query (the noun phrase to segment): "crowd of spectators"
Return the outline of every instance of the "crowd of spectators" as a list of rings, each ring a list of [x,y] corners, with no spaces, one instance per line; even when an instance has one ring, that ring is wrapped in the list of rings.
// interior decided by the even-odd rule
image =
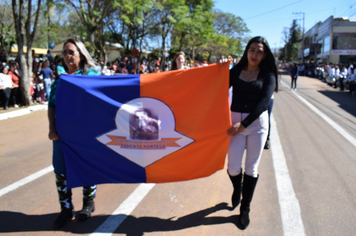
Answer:
[[[49,49],[46,55],[35,55],[34,49],[32,52],[33,58],[32,75],[30,91],[31,91],[31,104],[46,104],[50,93],[51,85],[56,77],[57,77],[61,74],[66,73],[67,69],[65,64],[61,55],[57,55],[53,57]],[[105,64],[97,59],[97,68],[102,75],[133,74],[159,73],[159,72],[171,70],[171,61],[167,60],[161,61],[161,58],[153,59],[148,59],[144,56],[138,63],[136,58],[128,56],[122,58],[118,57],[113,61]],[[10,106],[17,107],[21,106],[22,99],[20,87],[21,79],[22,74],[20,70],[19,63],[15,60],[8,60],[4,49],[0,55],[0,103],[2,108],[8,110]],[[187,68],[205,66],[209,64],[205,61],[199,62],[195,61],[191,61],[184,66]]]
[[[336,63],[338,64],[332,63],[304,63],[299,65],[299,75],[317,78],[336,88],[338,87],[342,90],[349,90],[354,95],[356,91],[356,63]],[[279,64],[279,67],[288,71],[291,69],[291,65],[287,63],[285,64]]]

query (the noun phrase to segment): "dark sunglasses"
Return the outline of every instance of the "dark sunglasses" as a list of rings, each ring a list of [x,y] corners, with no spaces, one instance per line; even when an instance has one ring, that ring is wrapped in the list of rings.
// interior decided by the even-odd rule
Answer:
[[[72,56],[75,54],[78,54],[80,52],[78,51],[74,51],[70,50],[66,51],[64,50],[62,53],[63,56],[66,56],[68,54]]]

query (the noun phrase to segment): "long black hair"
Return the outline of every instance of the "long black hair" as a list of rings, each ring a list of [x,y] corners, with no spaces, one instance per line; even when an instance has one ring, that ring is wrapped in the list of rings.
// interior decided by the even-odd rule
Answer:
[[[256,36],[249,41],[242,57],[236,66],[238,68],[242,70],[247,68],[248,64],[248,60],[247,53],[252,43],[259,43],[263,44],[264,48],[264,51],[266,55],[264,59],[260,62],[259,67],[262,70],[266,70],[271,72],[275,75],[276,81],[275,91],[277,92],[278,90],[278,73],[277,66],[275,62],[275,58],[272,53],[268,43],[266,39],[265,38],[260,36]]]

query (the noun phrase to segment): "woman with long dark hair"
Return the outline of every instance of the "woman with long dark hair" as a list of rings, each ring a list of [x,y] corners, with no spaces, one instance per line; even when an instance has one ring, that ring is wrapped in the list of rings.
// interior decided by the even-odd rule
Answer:
[[[258,167],[267,137],[268,131],[268,107],[273,93],[278,90],[278,73],[274,57],[265,38],[257,36],[251,39],[248,43],[241,59],[230,71],[230,88],[232,85],[233,90],[231,110],[232,127],[226,132],[231,138],[228,154],[228,174],[232,182],[234,189],[232,196],[232,205],[234,209],[239,205],[241,199],[240,212],[240,224],[242,228],[246,228],[249,224],[250,220],[249,218],[250,206],[259,175],[258,174]],[[242,160],[246,148],[246,157],[244,169],[244,174],[242,167]]]

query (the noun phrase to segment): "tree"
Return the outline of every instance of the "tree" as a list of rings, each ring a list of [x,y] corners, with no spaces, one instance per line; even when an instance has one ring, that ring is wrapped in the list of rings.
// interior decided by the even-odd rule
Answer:
[[[247,43],[246,39],[246,35],[249,31],[249,30],[246,25],[242,18],[234,15],[230,13],[225,13],[217,9],[213,12],[215,12],[215,19],[213,25],[215,33],[218,34],[227,36],[231,38],[235,38],[246,43]]]
[[[37,0],[37,5],[32,6],[32,0],[28,0],[26,6],[23,0],[12,0],[12,5],[13,17],[15,24],[16,35],[16,39],[18,47],[18,57],[20,69],[22,73],[21,75],[20,86],[22,97],[22,104],[29,107],[31,99],[30,90],[30,80],[32,77],[32,66],[33,62],[32,57],[32,48],[33,40],[35,36],[37,29],[38,20],[40,12],[41,0]],[[25,43],[27,46],[27,51],[24,55],[24,49]],[[35,7],[34,11],[31,7]]]
[[[6,51],[8,56],[11,52],[11,46],[15,43],[16,37],[15,39],[14,23],[12,15],[12,11],[11,7],[10,0],[4,0],[4,2],[0,4],[0,49],[1,53],[4,49]]]
[[[220,51],[221,55],[227,55],[229,54],[235,57],[242,55],[243,51],[243,44],[247,44],[249,38],[246,34],[250,31],[249,30],[244,22],[241,17],[238,17],[230,13],[224,13],[219,10],[215,10],[215,18],[213,26],[215,34],[219,35],[226,36],[226,44],[225,49],[221,48]]]
[[[161,38],[161,52],[162,58],[160,68],[163,69],[165,52],[166,48],[166,41],[168,37],[172,31],[175,24],[178,24],[179,21],[184,19],[188,12],[188,10],[184,0],[157,0],[157,6],[159,10],[156,16],[156,20],[159,24],[156,29],[158,34]]]
[[[105,34],[105,30],[108,25],[112,23],[112,19],[111,17],[120,6],[120,1],[116,0],[80,0],[76,1],[72,0],[64,0],[70,5],[71,5],[78,15],[87,32],[87,38],[90,43],[95,47],[97,56],[101,59],[104,58],[104,62],[106,65],[107,59],[106,43]]]
[[[298,26],[297,21],[298,20],[293,20],[292,27],[291,25],[290,32],[290,36],[288,44],[288,50],[289,54],[288,56],[290,60],[296,60],[298,52],[301,46],[302,35],[301,28]]]
[[[284,39],[285,43],[284,47],[280,50],[281,54],[282,55],[278,58],[288,61],[296,60],[298,52],[301,46],[302,34],[301,29],[297,24],[297,20],[293,20],[291,28],[289,28],[285,27],[283,31]]]
[[[180,51],[183,50],[187,52],[190,56],[192,60],[195,60],[195,54],[197,49],[202,52],[201,46],[206,45],[208,41],[213,33],[213,29],[214,15],[213,10],[214,2],[211,0],[189,0],[184,2],[188,9],[188,14],[184,15],[184,18],[178,21],[174,26],[174,30],[172,38],[172,45]]]

